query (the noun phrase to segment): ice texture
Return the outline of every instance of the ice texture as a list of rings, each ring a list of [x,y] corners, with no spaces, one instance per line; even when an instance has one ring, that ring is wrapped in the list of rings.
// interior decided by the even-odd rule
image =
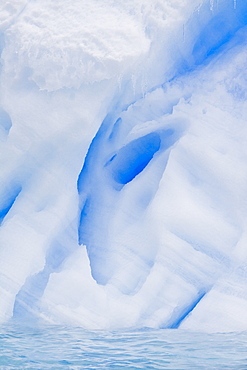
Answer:
[[[81,326],[87,329],[152,328],[167,328],[217,332],[247,330],[247,229],[246,225],[247,211],[246,193],[247,183],[247,102],[247,5],[246,0],[118,0],[63,0],[55,2],[51,0],[13,0],[0,3],[0,240],[0,324],[12,320],[31,323],[46,323]]]

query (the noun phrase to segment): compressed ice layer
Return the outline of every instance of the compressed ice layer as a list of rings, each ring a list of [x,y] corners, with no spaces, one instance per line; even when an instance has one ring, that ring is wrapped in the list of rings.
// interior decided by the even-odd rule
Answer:
[[[13,205],[21,190],[21,187],[17,185],[12,184],[10,188],[10,189],[7,190],[7,194],[2,194],[2,201],[0,207],[0,224],[4,219],[5,217],[8,213]]]
[[[237,7],[232,7],[232,1],[225,1],[227,2],[220,1],[211,11],[217,13],[210,20],[202,29],[199,34],[199,36],[194,45],[192,53],[196,64],[200,64],[204,60],[222,50],[223,46],[227,44],[232,38],[236,32],[247,24],[247,9],[246,4],[244,0],[240,0]]]
[[[160,136],[156,133],[152,133],[137,139],[131,142],[124,147],[119,150],[118,153],[113,156],[107,164],[108,166],[110,165],[111,170],[113,178],[117,183],[125,185],[131,181],[146,167],[153,157],[156,152],[160,149],[160,142],[161,144]]]
[[[0,293],[0,322],[13,318],[22,321],[43,320],[47,322],[80,325],[89,329],[101,329],[133,327],[178,328],[217,331],[246,329],[245,263],[246,259],[246,148],[246,4],[245,0],[231,1],[138,1],[63,1],[58,5],[48,0],[31,2],[17,0],[0,4],[1,91],[0,112],[0,160],[1,166],[0,189]]]

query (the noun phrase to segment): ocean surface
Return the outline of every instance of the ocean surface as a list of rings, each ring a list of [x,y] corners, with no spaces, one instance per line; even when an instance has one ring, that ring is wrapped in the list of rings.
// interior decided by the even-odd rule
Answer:
[[[87,331],[80,328],[53,326],[25,327],[14,325],[8,325],[0,327],[0,369],[38,369],[42,370],[47,369],[177,369],[247,369],[247,333],[211,334],[186,332],[178,330],[151,330],[147,329],[132,331]]]

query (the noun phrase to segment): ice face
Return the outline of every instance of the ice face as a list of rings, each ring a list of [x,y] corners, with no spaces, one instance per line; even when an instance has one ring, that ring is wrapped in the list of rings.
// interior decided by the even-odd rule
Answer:
[[[4,322],[11,318],[22,321],[39,320],[102,329],[132,327],[179,328],[210,331],[246,330],[246,207],[245,196],[247,179],[246,162],[246,77],[247,5],[244,0],[190,1],[185,0],[139,1],[63,1],[58,5],[49,0],[32,2],[17,0],[0,5],[1,94],[0,107],[1,172],[0,187],[0,293],[0,321]]]

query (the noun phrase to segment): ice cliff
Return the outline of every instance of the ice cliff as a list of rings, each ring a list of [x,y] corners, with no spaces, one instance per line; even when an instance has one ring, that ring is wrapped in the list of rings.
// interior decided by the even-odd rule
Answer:
[[[13,319],[82,326],[88,329],[111,329],[131,327],[172,328],[207,331],[247,330],[247,144],[247,74],[247,0],[58,0],[13,0],[0,3],[0,243],[0,324]]]

